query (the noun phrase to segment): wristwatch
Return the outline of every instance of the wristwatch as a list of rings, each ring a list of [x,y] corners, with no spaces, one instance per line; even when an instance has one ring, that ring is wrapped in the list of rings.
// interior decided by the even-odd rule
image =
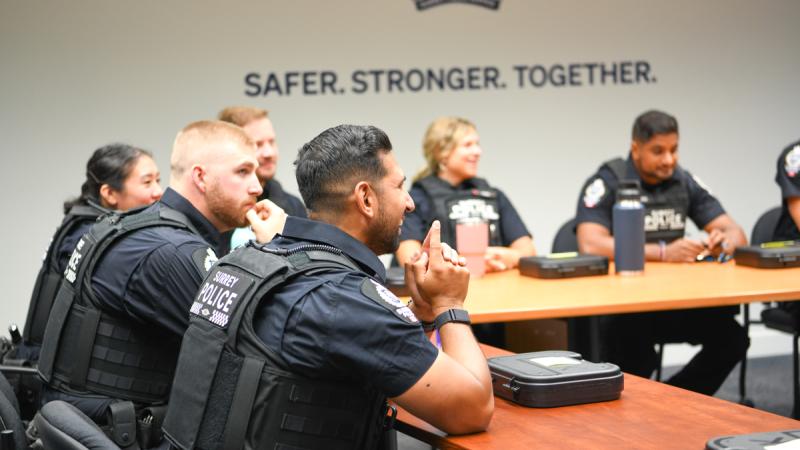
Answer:
[[[471,320],[467,311],[462,309],[450,309],[437,316],[434,322],[435,329],[439,329],[445,324],[451,322],[461,323],[466,324],[471,324]]]

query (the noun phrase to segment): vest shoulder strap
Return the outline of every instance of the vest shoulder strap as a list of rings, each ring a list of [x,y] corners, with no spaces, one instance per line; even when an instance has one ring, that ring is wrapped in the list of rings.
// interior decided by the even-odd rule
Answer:
[[[626,172],[626,161],[623,159],[618,157],[607,161],[600,167],[605,167],[609,169],[617,180],[623,180],[627,179]]]

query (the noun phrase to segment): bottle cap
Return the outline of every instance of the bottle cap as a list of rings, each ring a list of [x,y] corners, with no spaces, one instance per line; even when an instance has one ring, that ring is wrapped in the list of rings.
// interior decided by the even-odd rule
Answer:
[[[621,180],[617,192],[617,201],[641,201],[641,192],[640,185],[638,180]]]

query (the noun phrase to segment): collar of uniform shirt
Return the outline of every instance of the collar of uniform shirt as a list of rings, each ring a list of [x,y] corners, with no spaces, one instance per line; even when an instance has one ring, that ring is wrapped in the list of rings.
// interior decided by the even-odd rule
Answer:
[[[187,200],[171,188],[168,187],[165,191],[160,200],[161,203],[184,214],[191,222],[200,233],[202,238],[210,245],[217,255],[221,256],[227,253],[227,243],[223,238],[222,234]]]
[[[333,246],[341,250],[349,257],[353,259],[361,266],[367,270],[368,274],[376,276],[385,283],[386,278],[385,267],[374,253],[362,243],[333,225],[318,221],[289,216],[286,221],[282,236],[305,241],[310,241]]]

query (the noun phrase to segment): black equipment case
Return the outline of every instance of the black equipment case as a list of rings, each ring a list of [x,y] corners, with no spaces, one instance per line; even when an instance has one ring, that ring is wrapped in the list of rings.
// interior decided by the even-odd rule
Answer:
[[[495,395],[521,405],[532,407],[554,407],[614,400],[619,398],[624,385],[623,375],[618,366],[608,363],[595,363],[583,360],[580,354],[568,351],[544,351],[490,358],[488,361]]]
[[[550,279],[559,278],[566,278],[597,275],[604,275],[608,273],[609,262],[607,257],[594,255],[582,254],[575,252],[568,252],[566,253],[554,253],[544,256],[536,256],[520,258],[519,267],[520,274],[533,277]]]
[[[776,268],[795,267],[800,266],[800,242],[796,241],[781,241],[777,242],[769,242],[756,246],[736,247],[733,257],[738,265],[762,268]]]
[[[790,430],[786,431],[780,431],[737,435],[717,437],[710,439],[706,444],[706,450],[764,450],[766,446],[772,446],[800,439],[800,430]]]

